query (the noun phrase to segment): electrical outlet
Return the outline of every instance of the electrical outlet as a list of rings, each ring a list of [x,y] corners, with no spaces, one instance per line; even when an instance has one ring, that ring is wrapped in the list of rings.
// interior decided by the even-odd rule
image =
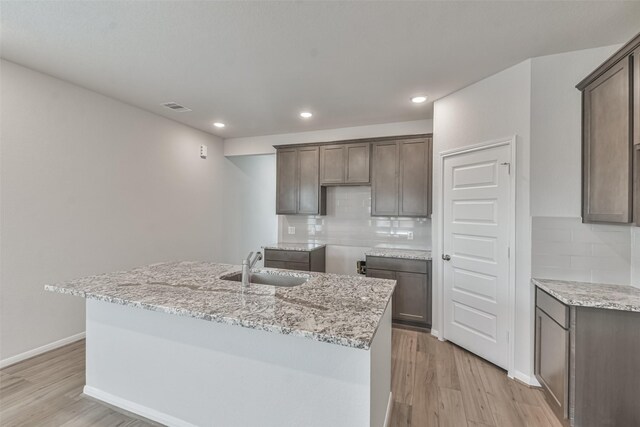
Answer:
[[[414,238],[414,236],[412,231],[411,231],[407,233],[407,239],[409,240],[413,240]]]
[[[291,234],[295,234],[295,227],[290,227],[292,226],[288,227],[288,234],[293,235]]]

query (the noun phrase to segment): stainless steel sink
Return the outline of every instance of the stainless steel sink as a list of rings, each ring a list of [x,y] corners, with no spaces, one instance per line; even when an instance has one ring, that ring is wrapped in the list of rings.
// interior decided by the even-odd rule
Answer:
[[[279,274],[258,272],[251,273],[250,284],[257,284],[287,287],[292,287],[302,285],[308,281],[309,277],[298,277]],[[223,276],[219,279],[240,282],[242,282],[242,272],[236,272]]]

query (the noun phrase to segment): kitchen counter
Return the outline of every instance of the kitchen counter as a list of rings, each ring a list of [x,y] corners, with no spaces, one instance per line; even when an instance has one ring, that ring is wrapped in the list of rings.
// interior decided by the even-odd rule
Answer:
[[[408,259],[417,260],[423,260],[427,261],[432,259],[431,251],[425,250],[420,250],[400,249],[394,248],[376,247],[368,250],[365,253],[366,256],[370,256],[390,258]]]
[[[317,341],[368,350],[395,287],[395,281],[330,274],[263,269],[255,271],[274,272],[287,275],[309,277],[308,281],[300,286],[286,287],[252,284],[245,290],[239,282],[223,280],[221,276],[242,270],[239,266],[201,262],[175,262],[155,264],[126,271],[92,276],[45,286],[45,290],[138,308],[277,333],[304,337]]]
[[[240,271],[240,266],[202,262],[171,262],[145,266],[126,271],[97,275],[46,286],[46,290],[86,298],[86,372],[83,394],[166,425],[275,426],[291,425],[348,427],[383,426],[392,405],[391,384],[391,298],[395,285],[395,280],[388,280],[274,269],[254,269],[264,274],[284,275],[308,278],[304,284],[292,287],[252,284],[244,288],[240,282],[223,279]]]
[[[567,305],[636,312],[640,312],[640,289],[627,285],[618,285],[590,283],[549,279],[541,279],[533,278],[532,283]]]
[[[263,246],[263,249],[281,250],[292,251],[301,251],[303,252],[310,251],[322,248],[326,246],[325,244],[301,243],[277,243],[275,244]]]

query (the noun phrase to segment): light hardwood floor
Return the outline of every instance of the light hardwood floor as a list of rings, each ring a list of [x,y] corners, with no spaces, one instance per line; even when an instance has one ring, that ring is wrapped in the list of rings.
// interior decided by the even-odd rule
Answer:
[[[508,379],[505,372],[452,344],[440,342],[426,333],[393,328],[392,387],[394,399],[391,425],[395,427],[406,426],[422,427],[437,426],[471,427],[490,426],[561,426],[549,409],[541,392]],[[158,426],[156,424],[116,410],[82,395],[85,375],[84,341],[80,341],[0,370],[0,425],[4,427],[23,426],[137,426]]]

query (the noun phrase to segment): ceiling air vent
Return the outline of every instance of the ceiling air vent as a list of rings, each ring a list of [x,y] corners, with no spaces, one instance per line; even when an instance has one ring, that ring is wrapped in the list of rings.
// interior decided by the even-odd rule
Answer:
[[[188,108],[174,102],[167,102],[160,105],[177,112],[185,112],[192,111],[192,110]]]

